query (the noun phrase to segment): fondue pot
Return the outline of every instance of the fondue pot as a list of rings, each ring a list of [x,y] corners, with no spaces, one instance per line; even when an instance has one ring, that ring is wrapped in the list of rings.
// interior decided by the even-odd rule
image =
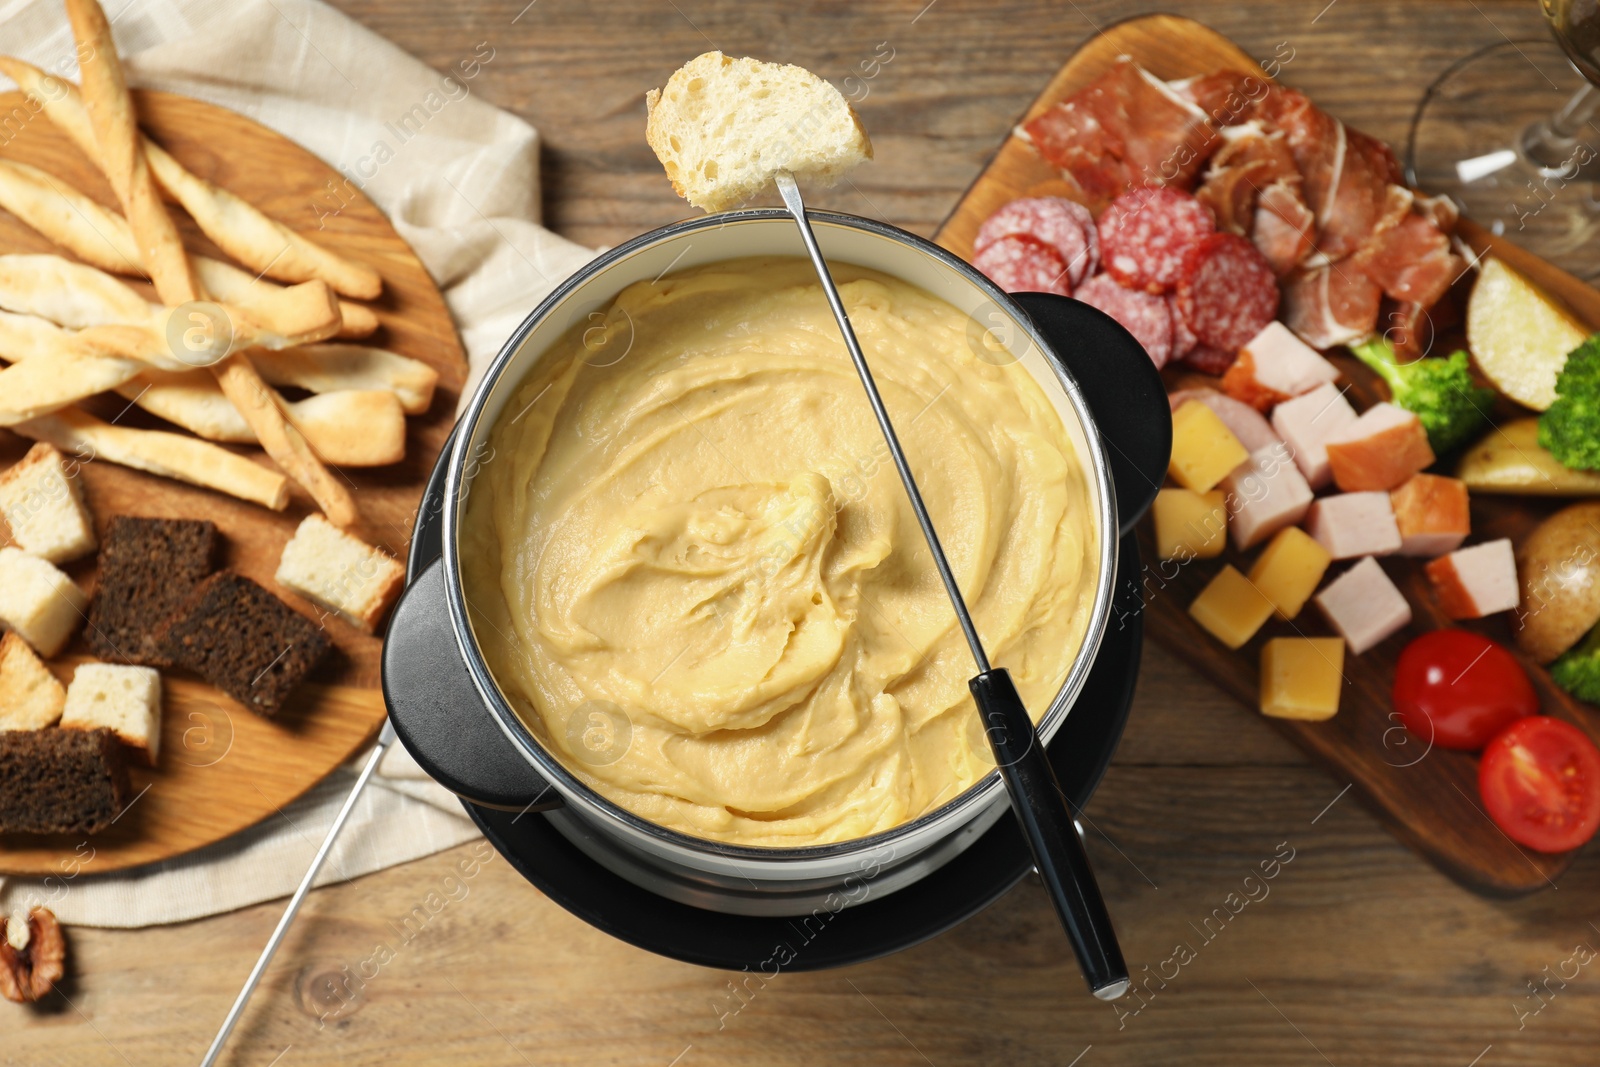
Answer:
[[[946,804],[888,831],[854,840],[797,848],[740,846],[696,838],[651,823],[592,791],[545,748],[499,688],[478,646],[460,561],[465,504],[479,470],[494,461],[490,433],[517,388],[563,334],[598,322],[625,287],[682,269],[749,256],[805,253],[790,215],[759,208],[673,223],[600,255],[549,295],[511,336],[469,401],[424,500],[413,541],[410,584],[394,613],[384,648],[383,685],[395,731],[425,771],[464,799],[499,848],[541,848],[606,880],[615,899],[657,901],[711,927],[866,910],[935,879],[964,853],[1015,827],[999,824],[1009,805],[999,774],[993,771]],[[1075,754],[1097,779],[1114,746],[1138,657],[1136,628],[1130,658],[1127,620],[1138,612],[1138,576],[1118,572],[1136,553],[1126,532],[1152,500],[1166,468],[1171,434],[1167,403],[1157,372],[1140,345],[1108,316],[1074,300],[1043,294],[1006,295],[970,266],[937,245],[885,224],[843,214],[808,213],[826,258],[871,268],[919,287],[972,316],[972,350],[979,358],[1018,363],[1041,385],[1084,463],[1091,503],[1096,584],[1089,627],[1060,687],[1038,722],[1039,737],[1048,744],[1062,729],[1087,686],[1100,700],[1117,693],[1116,728],[1095,752]],[[1089,687],[1103,645],[1119,644],[1120,677]],[[568,904],[599,925],[614,927],[574,897]],[[696,960],[737,966],[737,956]]]

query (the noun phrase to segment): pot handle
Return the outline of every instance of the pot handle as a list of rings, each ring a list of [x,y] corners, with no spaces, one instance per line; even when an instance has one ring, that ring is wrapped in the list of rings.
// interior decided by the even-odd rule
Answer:
[[[1049,351],[1078,383],[1097,425],[1106,453],[1117,500],[1121,534],[1127,534],[1152,504],[1166,474],[1172,443],[1171,411],[1158,370],[1138,341],[1110,316],[1080,301],[1045,293],[1011,294],[1049,344]]]
[[[474,805],[510,811],[542,811],[561,806],[561,797],[517,750],[487,710],[462,658],[447,606],[443,562],[436,558],[415,576],[394,609],[382,651],[382,685],[390,719],[407,750],[429,776]]]

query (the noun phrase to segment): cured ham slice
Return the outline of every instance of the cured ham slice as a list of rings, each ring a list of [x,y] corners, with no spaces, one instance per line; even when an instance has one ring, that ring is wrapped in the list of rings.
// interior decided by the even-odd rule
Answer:
[[[1213,126],[1203,111],[1127,57],[1120,57],[1105,75],[1024,125],[1017,131],[1048,161],[1070,175],[1092,200],[1110,200],[1130,188],[1149,185],[1172,185],[1188,189],[1204,163],[1214,138]]]
[[[1430,307],[1440,299],[1465,268],[1463,261],[1451,249],[1450,238],[1438,228],[1431,219],[1420,214],[1407,214],[1398,223],[1375,234],[1355,258],[1354,268],[1363,272],[1381,287],[1385,294],[1400,302]]]
[[[1286,280],[1283,287],[1284,320],[1291,329],[1310,345],[1322,349],[1351,342],[1371,334],[1378,322],[1382,296],[1382,288],[1363,272],[1336,263],[1297,273]]]
[[[1381,142],[1340,124],[1343,148],[1341,165],[1334,174],[1328,195],[1316,212],[1319,229],[1316,244],[1317,250],[1330,261],[1339,259],[1356,251],[1377,228],[1389,205],[1388,192],[1391,182],[1393,157]]]
[[[1170,88],[1179,96],[1197,106],[1218,127],[1228,127],[1249,121],[1270,88],[1270,83],[1257,75],[1225,70],[1169,84]]]
[[[1298,181],[1279,180],[1262,191],[1257,201],[1250,237],[1252,241],[1268,262],[1277,276],[1283,277],[1304,261],[1314,248],[1316,236],[1315,217],[1301,195]]]

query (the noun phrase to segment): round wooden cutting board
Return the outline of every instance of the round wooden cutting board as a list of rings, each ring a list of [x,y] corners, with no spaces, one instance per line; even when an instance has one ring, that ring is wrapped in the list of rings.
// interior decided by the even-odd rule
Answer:
[[[285,807],[367,744],[385,719],[379,668],[381,640],[331,617],[323,625],[336,648],[275,719],[266,720],[190,674],[163,671],[165,695],[160,766],[132,771],[134,800],[112,827],[95,836],[0,835],[0,874],[73,876],[118,870],[172,857],[216,841],[269,817],[282,819]],[[408,418],[406,458],[390,467],[337,470],[351,485],[363,516],[358,535],[403,559],[426,480],[450,430],[466,371],[465,356],[443,299],[422,265],[379,210],[338,172],[293,142],[240,115],[191,99],[153,91],[135,94],[144,128],[189,168],[313,239],[380,271],[385,294],[371,305],[382,325],[374,336],[358,341],[428,362],[441,374],[430,411]],[[115,515],[210,519],[223,534],[222,564],[254,579],[315,620],[322,613],[272,580],[282,549],[313,504],[298,487],[287,511],[279,513],[214,492],[93,460],[82,466],[83,487],[101,533]],[[117,202],[100,173],[41,115],[0,131],[0,158],[26,162],[49,172],[111,207]],[[10,215],[0,211],[0,252],[61,252]],[[173,429],[113,396],[84,406],[122,426]],[[174,215],[190,249],[225,259],[176,207]],[[79,637],[50,665],[66,681],[88,652]],[[0,470],[18,460],[32,443],[0,429]],[[92,594],[96,584],[94,558],[67,565],[67,572]],[[0,94],[0,115],[28,115],[20,94]]]

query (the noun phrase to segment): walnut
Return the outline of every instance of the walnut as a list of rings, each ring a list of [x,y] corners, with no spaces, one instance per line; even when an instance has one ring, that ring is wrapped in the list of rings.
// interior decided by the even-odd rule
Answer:
[[[50,993],[54,985],[64,975],[65,945],[63,933],[53,913],[43,907],[35,907],[26,916],[0,917],[0,995],[16,1003],[36,1002]]]

